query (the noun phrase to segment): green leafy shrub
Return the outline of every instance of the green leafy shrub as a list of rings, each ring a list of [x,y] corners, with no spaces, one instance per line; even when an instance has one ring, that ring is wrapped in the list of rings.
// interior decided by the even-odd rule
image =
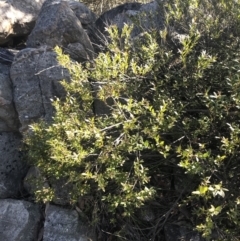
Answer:
[[[147,42],[152,48],[151,52],[143,45],[145,64],[141,66],[138,59],[130,56],[130,41],[126,39],[124,49],[117,51],[113,54],[107,53],[101,53],[95,61],[95,67],[88,65],[85,70],[80,64],[73,64],[67,56],[63,56],[60,49],[56,49],[59,55],[59,60],[70,72],[72,76],[72,83],[62,82],[68,94],[63,102],[58,99],[53,102],[56,112],[51,125],[47,126],[43,123],[32,126],[33,133],[27,141],[30,146],[29,154],[46,176],[53,176],[57,178],[67,177],[72,184],[72,201],[76,202],[78,197],[90,193],[109,203],[109,210],[113,211],[120,206],[124,208],[127,215],[132,207],[139,207],[148,199],[154,196],[154,190],[149,184],[148,168],[144,166],[144,161],[141,156],[141,150],[147,151],[154,148],[165,155],[167,147],[159,137],[157,129],[154,136],[150,128],[167,129],[174,123],[176,114],[170,114],[166,117],[167,108],[171,105],[171,99],[167,100],[158,99],[155,110],[147,99],[142,98],[138,100],[132,97],[140,93],[138,89],[142,84],[144,74],[152,70],[153,61],[157,45],[149,34]],[[92,83],[101,83],[102,87],[98,94],[98,98],[104,101],[110,97],[113,102],[110,115],[95,116],[93,112],[93,91],[89,79],[92,79]],[[122,34],[126,37],[130,36],[130,29],[126,26]],[[117,33],[115,28],[111,34],[117,39]],[[43,142],[42,147],[38,148],[39,142]],[[117,47],[114,40],[111,47]],[[144,119],[149,115],[150,120]],[[135,75],[139,75],[137,80]]]
[[[239,240],[239,205],[240,201],[239,182],[240,106],[240,50],[239,45],[240,1],[194,0],[161,2],[165,10],[166,26],[161,32],[152,31],[133,41],[130,37],[131,27],[125,26],[120,37],[116,28],[108,29],[112,40],[105,53],[100,53],[93,63],[83,65],[74,63],[57,48],[60,63],[70,71],[72,78],[71,83],[63,82],[67,94],[63,101],[58,99],[53,101],[56,113],[51,124],[39,123],[32,126],[33,132],[25,139],[28,146],[29,160],[38,167],[46,178],[65,178],[71,187],[69,191],[73,204],[86,195],[91,195],[95,201],[93,205],[95,214],[99,218],[103,209],[112,217],[129,216],[134,220],[135,210],[152,199],[159,204],[156,219],[150,224],[149,231],[141,234],[150,239],[155,240],[166,222],[177,215],[173,211],[185,206],[191,210],[191,224],[208,239],[223,240]],[[187,182],[180,195],[176,189],[176,171],[179,166],[185,171],[188,178],[196,183],[195,187],[187,188]],[[108,105],[109,114],[96,115],[93,107],[97,99]],[[55,190],[38,190],[39,199],[51,201]],[[164,198],[169,200],[163,209]],[[157,179],[164,180],[165,187]],[[94,88],[98,84],[99,91]]]

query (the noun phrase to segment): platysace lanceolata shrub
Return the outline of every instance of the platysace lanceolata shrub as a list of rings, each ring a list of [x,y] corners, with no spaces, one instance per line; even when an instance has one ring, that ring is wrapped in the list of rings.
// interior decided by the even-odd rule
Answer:
[[[150,179],[147,168],[141,155],[141,151],[150,151],[155,150],[166,156],[169,148],[159,136],[159,131],[164,132],[172,128],[176,119],[176,113],[167,111],[172,107],[172,98],[156,96],[156,102],[153,106],[150,101],[142,97],[139,89],[143,88],[143,83],[147,74],[151,73],[155,64],[154,59],[157,53],[158,45],[151,35],[146,35],[146,44],[141,46],[141,58],[131,50],[130,29],[126,25],[122,33],[125,38],[122,49],[119,48],[118,33],[114,27],[111,32],[113,41],[109,47],[112,52],[100,53],[93,66],[89,64],[85,69],[81,64],[72,63],[68,57],[63,55],[60,49],[56,48],[60,63],[70,71],[73,80],[69,83],[62,82],[68,93],[62,102],[58,99],[53,102],[56,112],[51,125],[37,124],[32,126],[33,134],[27,141],[29,148],[29,156],[46,177],[67,178],[67,182],[72,184],[71,196],[72,202],[76,202],[79,196],[92,194],[95,198],[99,198],[109,205],[109,211],[114,212],[121,207],[126,215],[130,215],[132,208],[140,207],[146,200],[154,197],[155,189],[149,185]],[[111,98],[113,103],[109,115],[96,116],[93,111],[94,99],[93,89],[91,85],[97,83],[101,85],[98,95],[99,99],[103,101]],[[37,148],[39,142],[43,142],[41,148]]]
[[[64,178],[71,188],[69,192],[73,203],[77,201],[80,196],[89,195],[97,202],[101,202],[111,214],[134,216],[134,210],[151,199],[161,203],[160,196],[167,194],[153,181],[157,173],[165,176],[163,166],[172,166],[172,177],[178,165],[196,182],[195,188],[184,186],[181,195],[174,192],[177,183],[173,183],[171,192],[173,201],[168,203],[169,214],[164,216],[165,212],[159,213],[149,230],[161,229],[175,212],[169,212],[179,206],[186,206],[191,210],[191,224],[208,239],[227,240],[239,240],[239,205],[240,201],[239,180],[240,112],[240,50],[239,45],[240,27],[240,1],[188,0],[182,1],[170,0],[159,3],[165,11],[165,28],[160,31],[151,31],[133,40],[130,37],[131,28],[125,26],[120,35],[115,27],[109,29],[111,41],[106,52],[100,53],[93,63],[84,65],[74,63],[57,48],[60,63],[70,71],[72,78],[71,83],[63,82],[67,94],[63,101],[58,99],[53,102],[56,112],[51,124],[40,123],[32,126],[33,133],[26,139],[30,161],[39,168],[45,178]],[[109,112],[105,115],[96,115],[93,108],[96,98],[109,105]],[[46,188],[37,192],[38,199],[46,201],[53,198],[55,190]],[[149,231],[148,239],[157,240],[156,232]],[[97,93],[95,86],[99,87]]]

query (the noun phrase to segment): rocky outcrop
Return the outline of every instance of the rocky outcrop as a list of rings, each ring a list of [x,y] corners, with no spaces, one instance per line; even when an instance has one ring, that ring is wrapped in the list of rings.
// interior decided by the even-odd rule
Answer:
[[[16,50],[8,49],[7,49],[0,47],[0,62],[1,64],[10,66],[13,61],[14,57],[17,52]]]
[[[130,36],[134,37],[138,36],[141,32],[148,31],[151,29],[161,30],[164,26],[164,14],[160,7],[158,1],[154,1],[146,4],[134,3],[127,3],[116,7],[106,12],[97,19],[96,24],[97,28],[100,32],[99,36],[102,37],[101,32],[105,37],[106,33],[107,35],[106,30],[107,26],[116,25],[120,31],[123,28],[124,24],[133,25],[133,29]]]
[[[39,206],[35,204],[25,201],[16,200],[10,199],[6,199],[4,200],[0,200],[0,241],[33,241],[38,240],[38,232],[41,224],[42,218],[41,212]]]
[[[13,101],[12,90],[12,84],[9,73],[10,67],[11,66],[5,65],[0,63],[0,70],[1,68],[0,77],[0,132],[3,131],[17,131],[19,126],[19,123],[17,113],[16,113]],[[8,55],[6,58],[7,59],[8,57],[10,62],[10,55]]]
[[[6,132],[0,132],[0,199],[12,197],[16,198],[20,196],[20,193],[22,189],[22,180],[26,174],[27,170],[27,165],[24,163],[22,154],[20,150],[21,144],[21,137],[18,133]]]
[[[80,61],[84,61],[92,59],[94,51],[92,45],[88,36],[84,30],[80,21],[70,7],[68,3],[64,1],[50,0],[46,0],[42,7],[41,12],[40,12],[35,26],[33,30],[29,36],[27,42],[27,47],[36,48],[45,45],[51,47],[60,46],[74,59]],[[81,20],[81,14],[76,8],[76,12]]]
[[[6,0],[4,1],[0,1],[0,44],[4,44],[12,41],[13,38],[19,36],[26,36],[30,33],[34,26],[37,17],[42,5],[45,0]]]
[[[97,19],[95,14],[88,8],[83,4],[84,3],[73,1],[71,1],[68,3],[70,7],[74,13],[81,23],[83,28],[86,30],[87,30],[87,34],[88,33],[88,29],[92,27],[95,23],[96,19]]]
[[[70,210],[55,206],[51,205],[49,205],[46,210],[46,216],[44,226],[43,241],[82,241],[95,240],[94,235],[90,229],[83,223],[79,220],[78,212],[74,210]]]
[[[27,130],[29,124],[41,118],[45,119],[46,121],[50,121],[54,111],[51,102],[54,96],[59,97],[64,96],[64,90],[59,82],[64,79],[68,81],[70,77],[68,71],[58,64],[56,57],[56,53],[51,50],[51,48],[42,48],[37,48],[39,49],[31,48],[27,48],[21,51],[16,55],[11,67],[10,74],[13,84],[13,98],[21,125],[20,131],[23,132]]]
[[[133,15],[137,14],[140,11],[142,4],[138,3],[127,3],[116,7],[104,13],[97,19],[96,24],[98,30],[103,33],[105,32],[106,27],[108,27],[112,25],[117,25],[118,28],[122,28],[124,23],[130,23],[131,21],[129,17],[132,13]]]

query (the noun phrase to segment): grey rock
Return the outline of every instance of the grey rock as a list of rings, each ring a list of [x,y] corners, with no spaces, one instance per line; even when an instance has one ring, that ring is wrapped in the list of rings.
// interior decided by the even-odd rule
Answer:
[[[69,80],[70,78],[69,71],[60,66],[56,58],[56,53],[45,47],[37,49],[27,48],[21,51],[17,54],[11,67],[10,74],[13,84],[13,95],[16,109],[18,113],[21,125],[20,131],[23,132],[28,130],[28,125],[42,118],[48,122],[51,121],[54,111],[51,101],[55,96],[60,98],[66,95],[64,89],[60,83],[61,79]]]
[[[88,60],[93,58],[94,52],[92,45],[88,36],[82,26],[80,21],[70,7],[68,2],[59,0],[47,0],[43,5],[38,18],[35,26],[33,30],[29,36],[27,42],[27,47],[31,47],[35,48],[44,45],[54,47],[57,45],[63,47],[63,50],[67,48],[69,44],[73,44],[80,43],[82,47],[81,52],[80,49],[76,59],[76,52],[72,57],[70,52],[71,57],[78,61],[83,61]]]
[[[142,5],[139,11],[139,15],[138,13],[139,18],[137,18],[137,24],[139,24],[139,28],[137,25],[136,27],[136,31],[135,35],[137,35],[142,32],[142,28],[143,29],[147,31],[151,29],[160,30],[164,28],[164,20],[165,22],[164,12],[162,7],[163,1],[155,0],[155,1],[148,3]]]
[[[15,198],[19,196],[19,191],[21,191],[21,186],[22,180],[26,174],[27,170],[27,165],[23,162],[21,153],[19,149],[21,145],[21,137],[19,134],[8,132],[0,132],[0,154],[1,152],[0,159],[0,199],[11,197],[15,197]]]
[[[5,0],[0,2],[0,44],[7,43],[11,41],[13,37],[20,36],[25,36],[29,34],[33,28],[38,14],[42,5],[45,0],[24,0],[18,1],[20,0]]]
[[[111,9],[108,11],[104,13],[97,19],[96,24],[97,28],[103,33],[105,30],[105,28],[111,25],[113,25],[117,23],[117,26],[119,26],[117,22],[117,18],[121,18],[120,17],[126,21],[128,21],[128,19],[126,17],[126,13],[129,11],[133,11],[136,13],[139,11],[142,5],[143,4],[137,3],[127,3],[123,4]]]
[[[94,51],[97,52],[98,50],[96,45],[94,44],[97,43],[98,43],[98,37],[97,33],[98,33],[95,23],[97,19],[95,14],[88,8],[82,3],[80,2],[73,1],[69,1],[69,5],[72,10],[80,21],[92,44],[94,48]],[[81,50],[81,45],[80,48]]]
[[[84,241],[95,240],[94,237],[93,233],[86,224],[84,224],[79,220],[78,213],[74,210],[70,210],[62,208],[57,206],[51,205],[49,205],[46,210],[46,217],[44,225],[44,228],[43,241]]]
[[[83,62],[83,61],[88,59],[89,58],[88,54],[85,50],[84,46],[80,43],[70,43],[70,45],[69,43],[65,49],[64,54],[68,54],[72,59]]]
[[[97,27],[102,34],[107,35],[105,30],[107,26],[108,27],[112,25],[116,25],[120,31],[124,26],[126,24],[134,26],[131,35],[133,38],[144,32],[152,29],[159,30],[163,28],[164,24],[164,14],[161,8],[161,2],[157,0],[154,1],[149,3],[144,4],[136,3],[126,3],[110,10],[106,12],[97,19],[96,24]],[[101,34],[98,35],[101,37]]]
[[[13,61],[14,55],[14,53],[13,53],[7,49],[3,48],[0,47],[0,63],[5,65],[9,65],[10,66]]]
[[[33,241],[37,240],[38,232],[41,220],[41,213],[39,207],[36,205],[26,201],[15,200],[9,199],[0,200],[0,241]]]
[[[13,103],[12,84],[9,73],[11,68],[7,65],[5,65],[0,63],[0,132],[5,131],[17,131],[18,129],[19,122],[17,114]]]
[[[95,42],[95,45],[104,46],[109,42],[109,35],[107,31],[108,27],[113,25],[117,26],[117,27],[120,32],[124,25],[125,24],[131,24],[132,22],[128,15],[129,12],[134,13],[132,14],[136,15],[140,9],[142,5],[143,4],[137,3],[125,3],[109,10],[101,15],[97,20],[95,24],[96,26],[96,31],[95,36],[96,36],[93,41]],[[98,51],[101,51],[101,47],[100,47]]]
[[[88,29],[88,26],[94,24],[96,20],[97,19],[95,14],[84,4],[80,2],[73,1],[69,1],[68,3],[70,7],[73,11],[78,19],[79,19],[84,29]]]

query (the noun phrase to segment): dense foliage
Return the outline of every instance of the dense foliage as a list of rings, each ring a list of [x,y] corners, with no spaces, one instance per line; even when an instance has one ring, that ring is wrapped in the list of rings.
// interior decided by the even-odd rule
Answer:
[[[29,160],[38,167],[46,179],[64,179],[68,185],[71,202],[76,203],[81,197],[92,196],[92,207],[82,211],[89,214],[92,210],[92,221],[97,223],[108,217],[109,226],[118,231],[116,220],[124,220],[138,227],[134,231],[136,241],[144,237],[156,241],[163,226],[182,209],[187,209],[191,214],[189,221],[191,227],[198,229],[206,239],[223,240],[240,240],[240,194],[239,190],[240,152],[240,40],[240,0],[170,0],[160,3],[165,11],[166,27],[159,32],[153,30],[133,40],[130,38],[131,27],[125,26],[120,34],[115,27],[108,29],[112,39],[107,51],[101,54],[91,63],[84,65],[73,62],[57,48],[60,63],[70,71],[73,80],[69,83],[62,81],[67,93],[64,100],[57,99],[53,101],[56,113],[50,126],[42,122],[32,126],[33,131],[26,139],[29,151]],[[152,201],[157,208],[155,219],[147,224],[137,222],[135,210],[144,205],[150,205]],[[50,202],[54,195],[54,189],[39,186],[36,195],[37,199]],[[96,115],[96,103],[108,106],[106,113]],[[184,180],[181,192],[177,187],[180,173]],[[127,231],[114,234],[119,237],[125,235],[127,241],[131,239]],[[144,227],[149,227],[144,231],[139,231]]]

